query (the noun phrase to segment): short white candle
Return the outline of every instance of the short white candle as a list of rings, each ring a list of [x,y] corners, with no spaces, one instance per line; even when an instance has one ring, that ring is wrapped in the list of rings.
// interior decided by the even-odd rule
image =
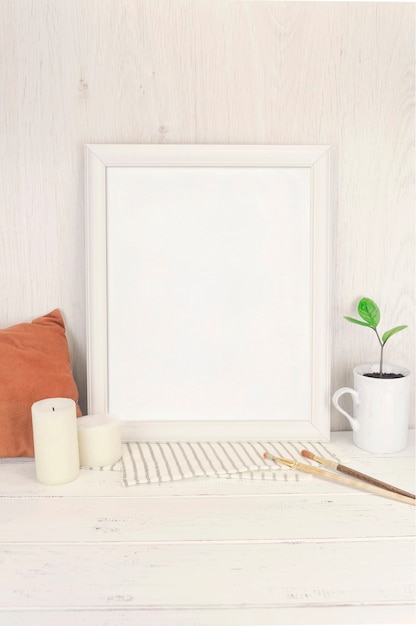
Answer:
[[[37,480],[42,483],[51,485],[56,484],[62,484],[72,481],[79,476],[79,458],[77,432],[76,404],[72,399],[64,398],[51,398],[35,402],[31,408],[34,443],[35,465]]]
[[[80,460],[81,467],[87,468],[92,467],[96,468],[113,464],[121,458],[122,454],[121,433],[120,422],[118,418],[110,415],[105,415],[97,414],[95,415],[89,415],[78,418],[77,424],[78,428],[78,437]]]

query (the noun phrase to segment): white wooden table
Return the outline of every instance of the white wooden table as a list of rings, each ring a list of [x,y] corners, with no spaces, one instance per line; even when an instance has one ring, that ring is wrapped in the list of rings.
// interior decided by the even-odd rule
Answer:
[[[1,460],[0,471],[0,625],[74,626],[165,625],[353,624],[415,623],[415,508],[315,478],[298,482],[267,482],[204,478],[166,484],[122,487],[119,473],[84,471],[72,484],[50,487],[36,483],[33,460]],[[333,433],[332,441],[347,455],[356,468],[414,492],[415,471],[414,432],[410,433],[410,446],[398,455],[370,456],[351,445],[351,433]]]

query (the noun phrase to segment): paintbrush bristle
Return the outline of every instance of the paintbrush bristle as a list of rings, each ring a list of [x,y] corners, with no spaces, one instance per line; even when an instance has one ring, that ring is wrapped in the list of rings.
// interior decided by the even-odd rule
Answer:
[[[309,451],[304,449],[304,450],[301,451],[301,455],[309,459],[313,459],[314,458],[314,454]]]

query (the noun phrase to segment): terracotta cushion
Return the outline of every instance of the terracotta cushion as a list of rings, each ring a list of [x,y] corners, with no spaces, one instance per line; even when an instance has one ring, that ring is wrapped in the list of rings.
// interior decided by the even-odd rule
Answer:
[[[57,309],[46,315],[38,318],[29,323],[22,323],[0,330],[0,457],[34,457],[31,407],[34,402],[45,398],[60,397],[72,398],[76,403],[77,417],[82,414],[78,404],[78,390],[72,372],[70,357],[65,331],[65,325],[60,311]]]

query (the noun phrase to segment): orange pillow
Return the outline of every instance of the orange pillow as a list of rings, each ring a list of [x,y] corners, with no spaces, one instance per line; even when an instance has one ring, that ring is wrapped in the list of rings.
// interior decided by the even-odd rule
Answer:
[[[0,330],[0,457],[34,457],[34,452],[31,413],[31,407],[34,402],[45,398],[62,397],[71,398],[76,402],[77,416],[82,414],[78,404],[78,389],[73,377],[69,351],[65,331],[65,325],[60,311],[57,309],[46,315],[38,318],[29,323],[22,323]]]

